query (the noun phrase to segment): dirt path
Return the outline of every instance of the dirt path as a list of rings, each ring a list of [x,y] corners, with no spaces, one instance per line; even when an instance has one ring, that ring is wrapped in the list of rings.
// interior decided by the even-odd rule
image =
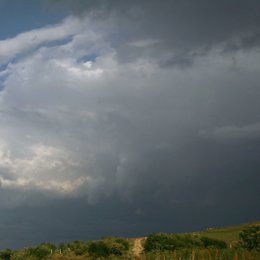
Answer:
[[[135,239],[132,251],[133,251],[133,255],[139,257],[143,250],[143,247],[142,242],[144,238],[138,238],[136,239]]]

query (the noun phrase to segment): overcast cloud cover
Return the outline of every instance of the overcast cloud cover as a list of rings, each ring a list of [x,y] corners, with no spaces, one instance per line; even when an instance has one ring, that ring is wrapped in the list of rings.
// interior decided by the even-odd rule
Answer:
[[[186,1],[172,0],[94,1],[38,0],[38,8],[54,16],[63,13],[63,18],[57,23],[44,22],[41,26],[17,32],[16,36],[0,35],[0,240],[0,247],[18,247],[46,241],[55,242],[77,239],[92,239],[107,235],[138,236],[157,231],[175,232],[196,230],[213,226],[222,226],[251,221],[259,220],[260,121],[260,2],[255,0]],[[4,13],[6,6],[20,1],[2,1],[0,3],[0,12]],[[33,5],[31,13],[37,12]],[[32,6],[28,0],[25,5]]]

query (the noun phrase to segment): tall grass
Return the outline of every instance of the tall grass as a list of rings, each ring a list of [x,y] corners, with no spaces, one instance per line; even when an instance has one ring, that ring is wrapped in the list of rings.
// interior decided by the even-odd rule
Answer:
[[[124,256],[118,257],[112,256],[104,258],[97,258],[95,259],[104,260],[104,259],[111,260],[260,260],[260,252],[243,250],[244,249],[185,249],[181,249],[171,252],[154,252],[142,254],[138,257],[134,256]],[[69,257],[57,256],[50,259],[51,260],[92,260],[95,258],[88,257]]]
[[[173,252],[159,253],[153,253],[145,254],[141,255],[139,259],[142,260],[259,260],[260,258],[260,253],[258,252],[242,250],[222,249],[181,249],[183,250],[178,250]]]

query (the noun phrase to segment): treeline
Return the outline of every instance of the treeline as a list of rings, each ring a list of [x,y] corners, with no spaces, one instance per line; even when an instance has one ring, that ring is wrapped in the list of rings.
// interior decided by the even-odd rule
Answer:
[[[218,259],[227,260],[239,259],[248,260],[246,259],[255,260],[260,260],[260,226],[251,226],[240,232],[238,240],[232,244],[232,248],[223,240],[215,239],[200,235],[184,234],[181,235],[175,234],[158,233],[152,234],[147,238],[144,244],[144,252],[145,250],[144,260],[183,260],[220,260]]]
[[[206,237],[202,237],[194,235],[187,234],[185,235],[169,234],[163,233],[156,233],[158,234],[153,234],[149,236],[145,242],[144,247],[145,252],[158,251],[173,251],[181,249],[194,248],[208,248],[223,249],[227,248],[227,243],[224,241],[210,238]]]
[[[255,225],[244,229],[240,234],[236,243],[232,243],[232,249],[225,241],[211,238],[205,236],[189,234],[175,234],[157,233],[149,235],[144,241],[143,245],[144,249],[140,257],[141,259],[146,260],[162,259],[167,260],[191,260],[189,259],[197,260],[206,259],[214,260],[220,259],[224,260],[235,259],[260,259],[260,226]],[[135,240],[115,237],[109,237],[99,240],[86,242],[78,240],[68,243],[60,243],[56,245],[49,243],[43,243],[37,246],[15,251],[8,249],[0,251],[0,260],[73,260],[78,259],[82,260],[95,259],[136,259],[132,254],[132,242]]]
[[[34,247],[26,248],[21,250],[13,251],[9,249],[0,251],[0,260],[32,260],[55,259],[59,256],[64,256],[69,257],[66,259],[70,259],[70,257],[81,256],[93,258],[98,258],[102,257],[105,258],[111,256],[122,256],[127,254],[129,250],[129,243],[128,239],[121,238],[115,237],[110,237],[100,240],[87,242],[79,240],[74,241],[70,243],[61,243],[56,246],[56,245],[49,243],[43,243]]]
[[[145,242],[144,247],[145,252],[158,251],[173,251],[181,249],[195,248],[199,248],[203,249],[207,248],[216,249],[224,249],[228,248],[227,243],[223,240],[215,239],[204,236],[198,235],[200,234],[195,235],[189,234],[174,234],[158,233],[149,235]],[[242,249],[260,251],[260,225],[251,226],[243,230],[239,233],[239,240],[233,244],[233,248],[238,249],[238,248]]]

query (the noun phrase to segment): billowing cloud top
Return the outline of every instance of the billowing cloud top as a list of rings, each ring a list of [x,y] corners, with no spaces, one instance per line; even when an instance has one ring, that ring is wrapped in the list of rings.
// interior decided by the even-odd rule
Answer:
[[[259,1],[104,1],[49,1],[49,6],[73,11],[58,24],[19,33],[16,37],[0,40],[0,209],[5,213],[0,217],[2,236],[14,229],[36,234],[21,241],[25,244],[46,240],[53,241],[97,237],[101,235],[141,235],[154,231],[181,231],[214,225],[221,225],[251,220],[259,216],[258,200],[260,121],[260,102]],[[11,239],[2,237],[2,245],[10,246],[23,244],[11,235]],[[35,233],[40,222],[42,227]],[[18,217],[11,220],[10,215]]]

